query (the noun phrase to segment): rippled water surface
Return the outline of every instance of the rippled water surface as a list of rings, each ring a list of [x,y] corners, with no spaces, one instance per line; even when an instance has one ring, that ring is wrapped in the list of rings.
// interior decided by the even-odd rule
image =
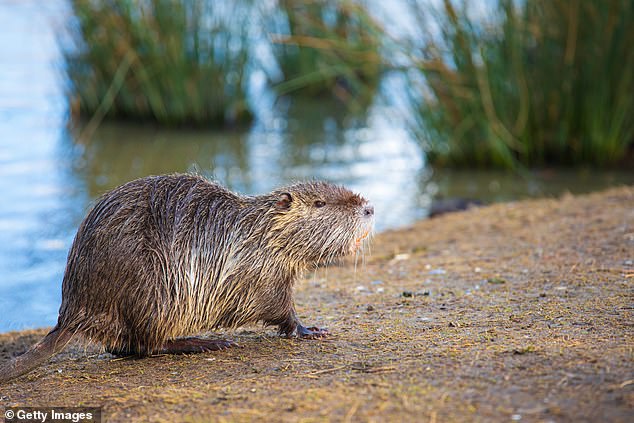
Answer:
[[[344,184],[366,196],[375,204],[378,230],[401,226],[426,216],[433,196],[475,198],[487,201],[500,201],[540,195],[556,195],[564,191],[585,192],[620,183],[634,183],[633,173],[543,172],[528,180],[493,172],[433,172],[427,168],[417,147],[409,138],[396,111],[379,101],[358,113],[348,112],[337,105],[312,102],[273,101],[264,94],[255,96],[260,112],[252,126],[240,131],[168,131],[139,126],[103,124],[89,143],[78,143],[66,128],[67,114],[56,33],[64,23],[66,3],[52,1],[0,0],[0,312],[0,332],[54,324],[60,302],[62,277],[67,253],[76,229],[91,202],[104,191],[132,179],[146,175],[180,171],[196,171],[214,178],[236,191],[251,194],[266,192],[276,186],[303,179],[321,178]],[[397,91],[403,87],[388,78],[380,89]]]

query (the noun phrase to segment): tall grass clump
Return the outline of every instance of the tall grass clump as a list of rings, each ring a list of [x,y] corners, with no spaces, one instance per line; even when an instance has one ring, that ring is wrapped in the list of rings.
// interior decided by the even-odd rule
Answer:
[[[415,94],[415,134],[428,151],[431,162],[457,166],[492,166],[501,167],[585,164],[603,166],[631,161],[634,148],[634,2],[627,0],[498,0],[496,12],[486,18],[470,4],[444,0],[444,6],[433,16],[439,25],[422,36],[422,54],[417,54],[412,85]],[[414,9],[421,21],[430,17],[419,2]]]
[[[73,111],[85,116],[112,117],[139,120],[147,120],[169,125],[220,125],[249,119],[251,115],[245,94],[245,81],[248,58],[247,33],[250,16],[247,2],[217,2],[213,0],[109,0],[105,1],[71,0],[76,18],[70,26],[74,47],[66,50],[65,59],[71,94]]]
[[[279,0],[278,6],[268,30],[273,43],[273,53],[283,75],[282,82],[276,85],[276,91],[280,94],[292,94],[311,96],[334,96],[347,100],[351,93],[356,95],[372,92],[378,83],[382,67],[380,50],[383,42],[384,31],[380,24],[371,16],[362,4],[346,0]]]

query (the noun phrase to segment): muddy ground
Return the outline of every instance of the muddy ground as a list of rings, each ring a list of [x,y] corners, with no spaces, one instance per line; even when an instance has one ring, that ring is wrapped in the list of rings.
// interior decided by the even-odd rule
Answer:
[[[399,421],[435,422],[458,421],[563,421],[634,422],[634,186],[586,196],[502,204],[444,216],[376,236],[365,264],[331,267],[310,275],[297,287],[297,309],[306,323],[327,327],[332,334],[325,340],[280,339],[271,328],[247,328],[220,334],[240,342],[241,348],[189,356],[161,356],[144,359],[117,359],[76,343],[35,372],[0,388],[0,405],[102,406],[107,421]],[[44,334],[45,330],[0,334],[0,353],[3,359],[22,352]]]

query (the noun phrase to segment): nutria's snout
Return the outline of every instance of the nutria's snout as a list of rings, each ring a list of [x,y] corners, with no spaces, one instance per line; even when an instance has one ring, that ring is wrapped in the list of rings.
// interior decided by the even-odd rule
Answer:
[[[361,218],[358,226],[359,230],[362,234],[362,238],[364,239],[367,237],[371,236],[374,229],[374,206],[369,203],[370,202],[365,201],[364,205],[360,209],[360,214]]]
[[[374,207],[366,200],[364,198],[359,211],[360,218],[358,220],[358,224],[354,231],[353,241],[348,250],[348,254],[356,255],[359,251],[364,252],[364,246],[368,243],[372,236],[374,229]]]

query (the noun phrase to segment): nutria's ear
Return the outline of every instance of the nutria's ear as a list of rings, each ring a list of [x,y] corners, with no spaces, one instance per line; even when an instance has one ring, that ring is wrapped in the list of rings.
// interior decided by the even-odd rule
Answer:
[[[276,203],[275,204],[276,208],[285,210],[290,208],[292,200],[292,197],[290,193],[284,193],[280,194]]]

